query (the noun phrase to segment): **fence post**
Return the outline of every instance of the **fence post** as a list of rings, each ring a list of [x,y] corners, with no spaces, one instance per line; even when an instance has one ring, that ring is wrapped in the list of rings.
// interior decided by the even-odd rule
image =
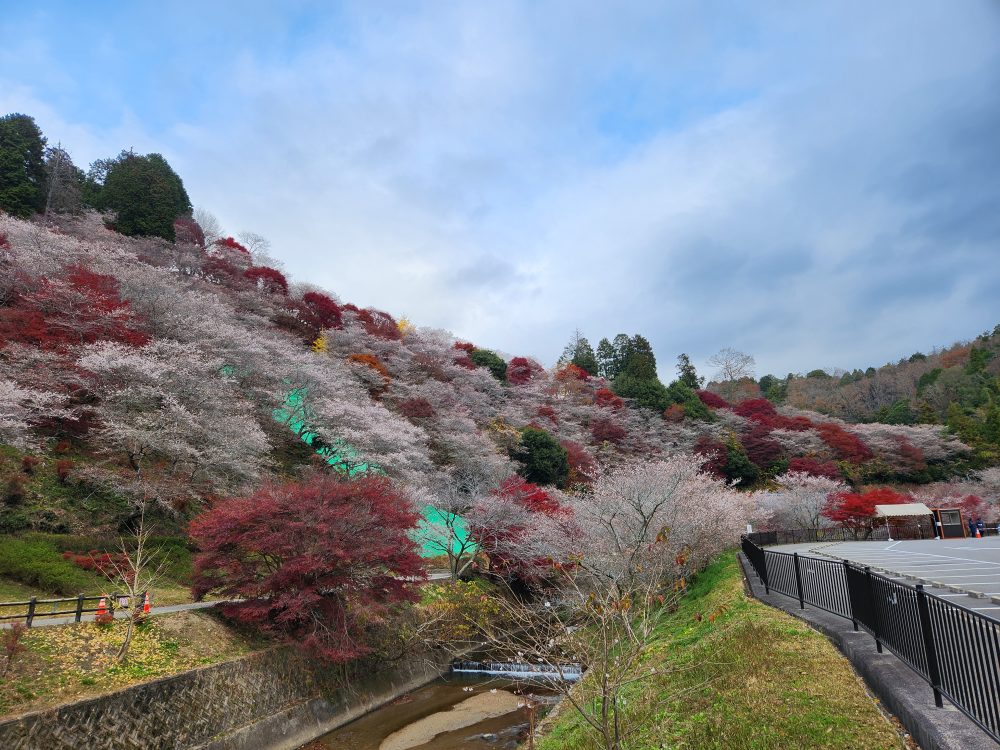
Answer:
[[[858,622],[854,608],[854,604],[851,597],[851,591],[850,578],[848,574],[850,565],[848,559],[843,560],[845,586],[848,597],[848,602],[851,612],[851,618],[853,629],[856,633],[859,629]]]
[[[799,556],[796,551],[793,555],[797,588],[798,596],[801,610],[805,608],[804,597],[799,564]]]
[[[37,598],[32,596],[28,604],[28,609],[26,617],[26,625],[29,629],[32,625],[32,621],[34,620]]]
[[[868,597],[871,609],[872,628],[878,653],[883,653],[882,643],[880,636],[880,623],[875,602],[874,589],[872,581],[872,574],[869,566],[865,566],[864,570],[866,576]]]
[[[84,600],[84,593],[79,593],[77,599],[77,604],[75,614],[75,622],[80,623],[82,619]]]
[[[762,549],[758,548],[758,552],[761,560],[762,577],[766,595],[770,593],[769,588],[769,584],[767,571],[766,552]]]
[[[936,705],[939,709],[943,704],[940,689],[940,675],[932,629],[930,620],[929,607],[922,583],[916,585],[918,611],[928,667],[928,671]]]

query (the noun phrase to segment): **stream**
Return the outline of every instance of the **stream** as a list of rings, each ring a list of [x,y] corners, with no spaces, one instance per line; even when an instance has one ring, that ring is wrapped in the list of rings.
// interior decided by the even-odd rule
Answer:
[[[536,722],[556,702],[556,696],[544,686],[501,679],[487,679],[449,674],[303,746],[302,750],[511,750],[526,738],[529,718],[525,703],[527,698],[536,706]]]

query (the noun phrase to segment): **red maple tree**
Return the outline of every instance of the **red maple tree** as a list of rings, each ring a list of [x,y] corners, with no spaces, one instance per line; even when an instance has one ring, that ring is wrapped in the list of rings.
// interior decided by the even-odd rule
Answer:
[[[236,602],[223,607],[226,615],[293,642],[319,658],[339,663],[369,653],[369,628],[383,622],[394,604],[418,599],[415,580],[424,577],[423,564],[408,533],[419,521],[408,497],[383,477],[364,477],[349,481],[318,473],[300,483],[270,484],[250,496],[226,499],[190,523],[190,535],[200,550],[195,559],[193,592],[198,599],[213,591]]]
[[[878,488],[863,493],[847,492],[840,492],[829,495],[820,514],[841,526],[867,538],[878,523],[875,506],[907,503],[912,501],[911,497],[894,491],[888,488]]]

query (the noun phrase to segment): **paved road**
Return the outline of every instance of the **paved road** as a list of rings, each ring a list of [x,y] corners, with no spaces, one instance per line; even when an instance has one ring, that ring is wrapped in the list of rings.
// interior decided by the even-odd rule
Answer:
[[[828,543],[796,545],[784,545],[773,549],[849,560],[860,565],[866,565],[883,575],[909,584],[922,583],[927,591],[993,618],[1000,620],[1000,538],[991,537],[980,539],[924,540]]]

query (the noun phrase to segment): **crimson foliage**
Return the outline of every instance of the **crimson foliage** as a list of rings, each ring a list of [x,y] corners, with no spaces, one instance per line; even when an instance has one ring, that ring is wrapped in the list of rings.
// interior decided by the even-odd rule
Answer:
[[[418,397],[402,401],[399,405],[399,409],[402,414],[408,418],[412,419],[421,418],[429,418],[435,416],[435,411],[432,405],[427,399]]]
[[[117,282],[113,277],[95,273],[79,266],[73,266],[65,269],[63,278],[54,280],[42,278],[33,289],[21,289],[9,306],[0,309],[0,348],[10,342],[52,350],[60,350],[72,345],[92,343],[101,340],[109,340],[140,347],[148,342],[148,336],[140,330],[128,302],[120,297]]]
[[[817,431],[822,439],[835,453],[838,459],[845,460],[855,464],[859,464],[872,458],[873,454],[866,444],[858,437],[834,423],[822,423],[816,427]]]
[[[839,467],[833,462],[821,462],[816,459],[808,457],[797,457],[790,459],[788,467],[788,472],[797,472],[819,477],[825,477],[836,480],[843,479]]]
[[[605,388],[599,388],[594,395],[594,402],[596,406],[609,408],[616,411],[624,407],[624,400],[609,389]]]
[[[540,368],[525,357],[514,357],[508,364],[506,371],[506,377],[509,384],[516,385],[523,385],[530,381]]]
[[[190,534],[201,551],[195,558],[194,593],[198,599],[212,591],[239,602],[224,607],[227,615],[293,641],[312,654],[329,661],[345,661],[370,652],[369,629],[383,622],[393,604],[419,599],[412,577],[424,577],[422,562],[408,533],[419,521],[408,497],[383,477],[365,477],[347,481],[318,473],[301,483],[271,484],[251,495],[223,501],[191,523]]]
[[[821,512],[824,517],[848,529],[868,536],[876,525],[875,505],[899,504],[911,502],[911,496],[898,493],[888,488],[879,488],[862,493],[840,492],[829,495]]]
[[[287,296],[288,290],[288,285],[285,277],[279,270],[264,266],[254,266],[245,271],[244,277],[257,287],[266,293]]]
[[[250,257],[250,253],[247,248],[232,237],[225,237],[213,243],[219,246],[231,249],[236,250]]]
[[[592,422],[591,427],[591,434],[595,442],[599,443],[606,442],[617,444],[624,440],[627,435],[626,430],[620,425],[609,419],[597,419]]]
[[[342,324],[342,315],[340,307],[328,295],[318,292],[311,291],[304,294],[302,298],[302,306],[300,311],[303,321],[317,332],[325,329],[340,328]]]
[[[722,397],[710,391],[704,390],[697,390],[696,394],[703,404],[711,408],[729,408],[730,404]]]

